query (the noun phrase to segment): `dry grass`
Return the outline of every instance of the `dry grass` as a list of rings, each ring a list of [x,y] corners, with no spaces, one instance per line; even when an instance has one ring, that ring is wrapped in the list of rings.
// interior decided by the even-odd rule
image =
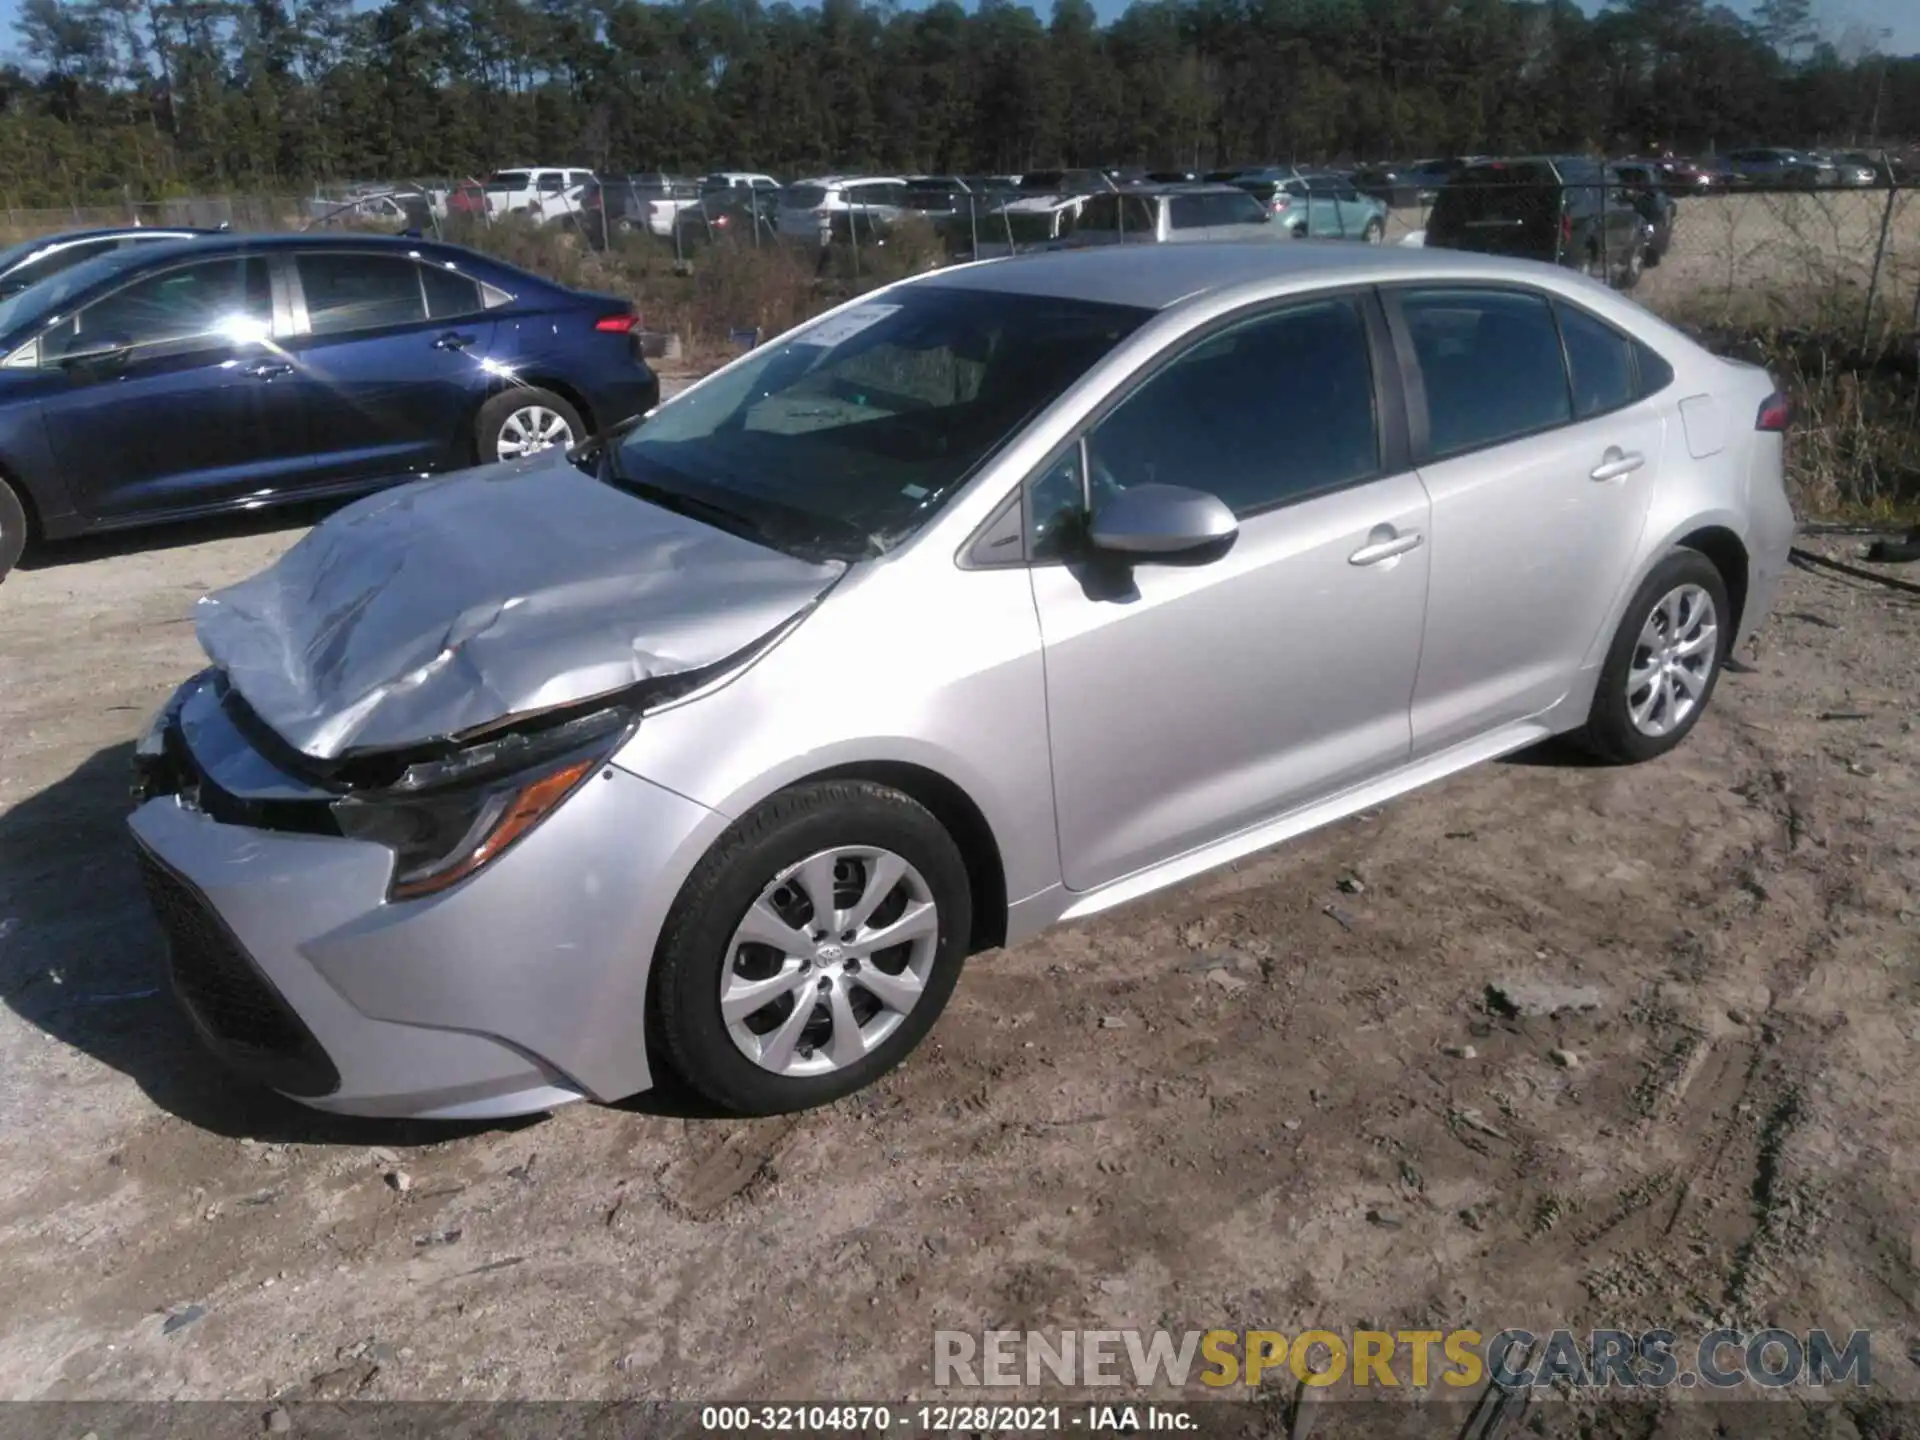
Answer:
[[[763,238],[762,243],[723,241],[677,255],[672,246],[649,236],[618,236],[607,250],[594,250],[578,230],[510,220],[448,233],[448,237],[573,286],[619,294],[633,300],[648,329],[679,335],[686,363],[693,368],[725,359],[737,332],[757,330],[763,337],[781,332],[849,297],[933,267],[941,258],[941,246],[929,226],[898,227],[884,244],[821,250]]]

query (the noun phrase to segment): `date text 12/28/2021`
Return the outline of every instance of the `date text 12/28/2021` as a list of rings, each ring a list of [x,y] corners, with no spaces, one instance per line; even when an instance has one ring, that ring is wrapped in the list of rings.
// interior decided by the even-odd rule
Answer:
[[[1054,1433],[1077,1430],[1088,1433],[1189,1432],[1199,1429],[1197,1417],[1180,1406],[1140,1404],[1024,1405],[938,1404],[899,1407],[824,1403],[705,1406],[701,1412],[701,1429],[719,1432],[759,1432],[881,1434],[896,1430],[918,1433]]]

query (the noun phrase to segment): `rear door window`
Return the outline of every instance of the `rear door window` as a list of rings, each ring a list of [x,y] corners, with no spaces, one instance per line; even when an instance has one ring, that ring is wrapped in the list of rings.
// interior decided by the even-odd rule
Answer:
[[[1089,197],[1082,208],[1076,229],[1098,232],[1116,232],[1123,229],[1130,234],[1150,233],[1156,229],[1153,201],[1138,195],[1121,195],[1110,192]]]
[[[437,319],[474,314],[486,308],[481,286],[472,278],[441,266],[421,266],[420,277],[424,287],[428,316]]]
[[[1571,383],[1575,418],[1582,419],[1607,413],[1630,404],[1635,399],[1636,387],[1632,342],[1611,327],[1574,306],[1556,302],[1555,308],[1563,337]]]
[[[426,320],[426,302],[418,265],[403,256],[372,253],[300,253],[296,262],[312,334],[325,335],[371,330]]]
[[[1207,201],[1211,198],[1198,195],[1177,195],[1170,198],[1169,206],[1169,227],[1174,230],[1184,230],[1204,228],[1216,222],[1210,216]]]
[[[1559,331],[1546,298],[1516,291],[1435,288],[1399,291],[1398,304],[1417,357],[1427,403],[1430,452],[1437,458],[1473,450],[1571,422],[1572,408]]]
[[[1229,194],[1213,194],[1205,197],[1207,225],[1227,227],[1264,224],[1268,213],[1260,200],[1245,192]]]

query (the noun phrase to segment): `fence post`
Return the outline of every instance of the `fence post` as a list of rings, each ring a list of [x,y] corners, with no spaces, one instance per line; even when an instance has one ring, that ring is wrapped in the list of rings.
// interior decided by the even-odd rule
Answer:
[[[1859,347],[1862,356],[1868,351],[1873,331],[1874,311],[1877,300],[1879,284],[1887,248],[1894,207],[1898,192],[1890,181],[1888,187],[1865,302]]]
[[[1613,283],[1610,249],[1610,226],[1609,222],[1610,188],[1603,180],[1598,193],[1598,206],[1600,237],[1601,281],[1610,287]]]

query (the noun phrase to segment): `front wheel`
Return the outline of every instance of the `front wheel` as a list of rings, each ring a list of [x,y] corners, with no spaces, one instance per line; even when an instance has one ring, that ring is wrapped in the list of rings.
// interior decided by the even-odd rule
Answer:
[[[566,400],[544,389],[528,386],[505,391],[491,398],[482,408],[476,422],[476,447],[480,464],[520,459],[556,446],[566,448],[587,435],[579,413]]]
[[[1713,563],[1697,550],[1676,549],[1656,565],[1630,602],[1603,664],[1583,739],[1591,750],[1618,763],[1634,763],[1654,758],[1675,748],[1694,727],[1713,693],[1732,635],[1733,616],[1722,577]]]
[[[930,812],[902,792],[869,782],[841,781],[805,785],[778,796],[731,827],[696,868],[669,914],[656,955],[652,980],[656,1035],[673,1071],[708,1100],[736,1114],[774,1114],[818,1106],[862,1088],[898,1064],[931,1029],[957,982],[972,928],[967,868],[951,836]]]
[[[0,580],[4,580],[23,554],[27,536],[28,524],[24,505],[7,482],[0,480]]]

